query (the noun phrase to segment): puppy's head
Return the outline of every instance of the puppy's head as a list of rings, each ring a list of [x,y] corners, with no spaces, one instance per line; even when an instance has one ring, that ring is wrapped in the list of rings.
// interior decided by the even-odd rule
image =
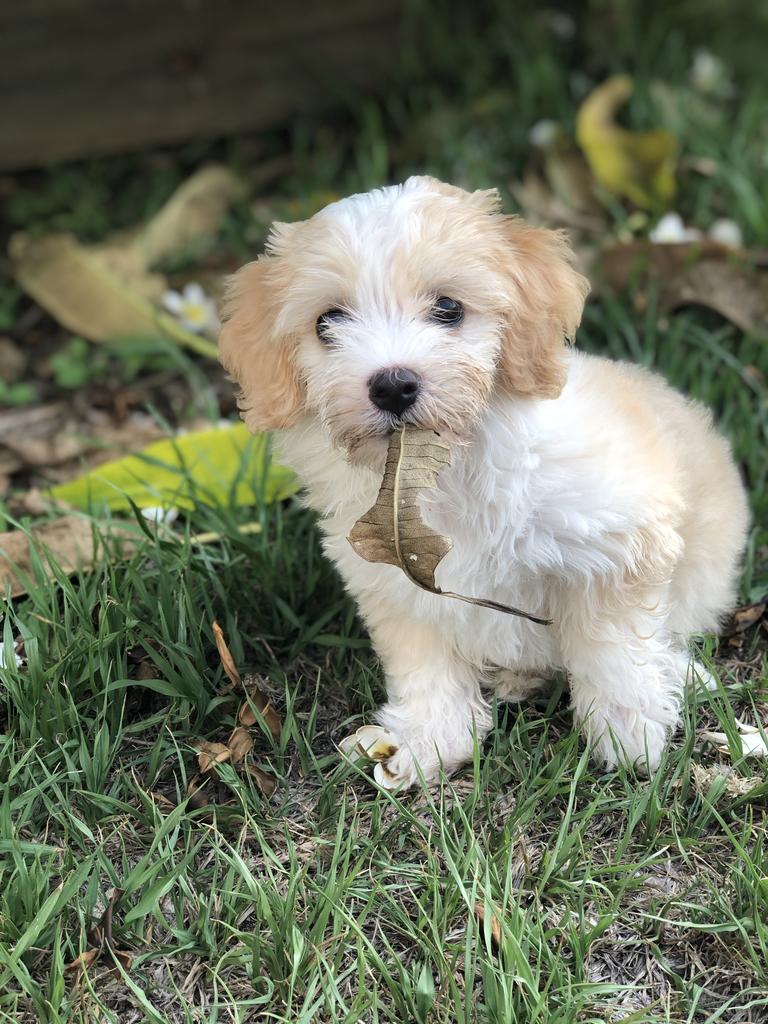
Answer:
[[[220,341],[220,358],[241,389],[241,406],[246,423],[254,430],[290,427],[305,411],[316,413],[335,443],[354,457],[370,440],[385,437],[402,422],[465,436],[497,388],[522,396],[556,398],[564,383],[564,347],[579,323],[588,283],[572,268],[570,251],[562,233],[530,227],[517,218],[500,215],[496,191],[467,192],[426,177],[412,177],[405,184],[354,196],[330,205],[305,222],[274,225],[263,257],[239,270],[230,283]]]

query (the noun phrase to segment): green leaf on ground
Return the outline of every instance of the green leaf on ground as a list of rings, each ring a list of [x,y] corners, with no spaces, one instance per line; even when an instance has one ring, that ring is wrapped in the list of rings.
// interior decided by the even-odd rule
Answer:
[[[268,435],[251,436],[241,423],[226,427],[207,429],[155,442],[141,452],[102,464],[77,479],[55,487],[50,492],[53,497],[82,509],[107,508],[114,510],[128,510],[132,502],[140,508],[157,507],[191,508],[197,503],[213,506],[255,504],[258,500],[279,501],[295,493],[298,487],[292,472],[268,459]]]

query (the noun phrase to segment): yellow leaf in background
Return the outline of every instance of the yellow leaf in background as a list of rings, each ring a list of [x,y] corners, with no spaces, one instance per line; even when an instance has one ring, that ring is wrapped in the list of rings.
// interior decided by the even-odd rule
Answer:
[[[244,183],[225,166],[211,165],[201,169],[186,180],[139,234],[135,241],[136,248],[144,255],[145,264],[149,266],[184,255],[185,250],[197,242],[216,235],[230,206],[245,195]]]
[[[138,507],[175,507],[190,508],[199,503],[215,506],[250,505],[259,501],[279,501],[296,492],[298,486],[291,471],[267,459],[268,435],[251,436],[242,423],[223,428],[213,428],[155,442],[139,453],[102,464],[75,480],[53,487],[51,496],[82,509],[109,508],[113,510],[130,509],[129,497]]]
[[[653,210],[667,206],[676,193],[675,171],[678,143],[674,136],[665,130],[634,132],[623,128],[615,120],[616,113],[631,95],[633,87],[631,78],[627,76],[614,76],[597,87],[582,104],[577,114],[576,136],[597,181],[612,193],[626,198],[641,208]]]
[[[163,279],[148,272],[135,251],[129,249],[119,255],[117,247],[89,247],[80,245],[71,234],[54,234],[36,239],[18,233],[11,240],[10,252],[15,276],[21,287],[61,324],[74,333],[92,341],[103,342],[126,338],[166,336],[204,355],[216,358],[215,344],[185,330],[176,320],[156,308],[146,296],[162,290]]]
[[[145,226],[118,233],[100,245],[82,246],[72,234],[53,234],[36,239],[20,233],[11,238],[10,253],[15,277],[26,292],[68,330],[96,343],[124,338],[162,336],[215,360],[216,344],[187,330],[179,321],[159,309],[157,304],[167,287],[165,276],[149,271],[156,262],[183,257],[192,244],[216,234],[230,205],[245,192],[242,182],[226,167],[209,166],[192,175]]]

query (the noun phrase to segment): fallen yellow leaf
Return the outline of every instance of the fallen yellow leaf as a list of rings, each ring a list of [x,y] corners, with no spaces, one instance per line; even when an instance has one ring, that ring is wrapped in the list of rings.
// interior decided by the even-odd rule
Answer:
[[[632,95],[633,85],[630,76],[621,75],[612,77],[597,87],[585,100],[578,111],[576,123],[576,137],[598,182],[612,193],[628,199],[640,208],[652,210],[663,208],[669,204],[676,191],[675,170],[679,144],[674,136],[666,130],[634,132],[621,127],[615,120],[616,112]]]

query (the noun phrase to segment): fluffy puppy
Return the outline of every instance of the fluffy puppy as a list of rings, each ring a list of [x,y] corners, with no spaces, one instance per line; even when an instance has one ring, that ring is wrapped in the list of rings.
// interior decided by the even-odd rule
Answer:
[[[413,784],[420,770],[429,781],[471,759],[475,734],[482,740],[492,720],[482,688],[496,685],[498,696],[519,699],[558,668],[567,670],[573,711],[597,757],[611,766],[620,758],[653,769],[678,718],[680,699],[689,669],[689,634],[713,629],[731,606],[748,523],[745,495],[727,443],[714,429],[709,411],[679,395],[649,371],[569,350],[589,285],[573,268],[565,236],[501,214],[496,190],[469,193],[427,177],[411,177],[405,183],[334,202],[306,222],[274,225],[263,257],[245,266],[231,281],[220,343],[221,360],[241,389],[241,412],[251,430],[280,430],[279,453],[304,482],[307,503],[320,514],[325,549],[356,599],[386,673],[387,699],[376,718],[394,737],[395,752],[377,774],[388,785]],[[433,428],[453,440],[453,461],[421,503],[426,524],[455,542],[435,575],[441,589],[498,600],[552,620],[548,627],[421,591],[396,567],[365,562],[346,541],[354,522],[373,504],[380,486],[388,435],[401,423]]]

